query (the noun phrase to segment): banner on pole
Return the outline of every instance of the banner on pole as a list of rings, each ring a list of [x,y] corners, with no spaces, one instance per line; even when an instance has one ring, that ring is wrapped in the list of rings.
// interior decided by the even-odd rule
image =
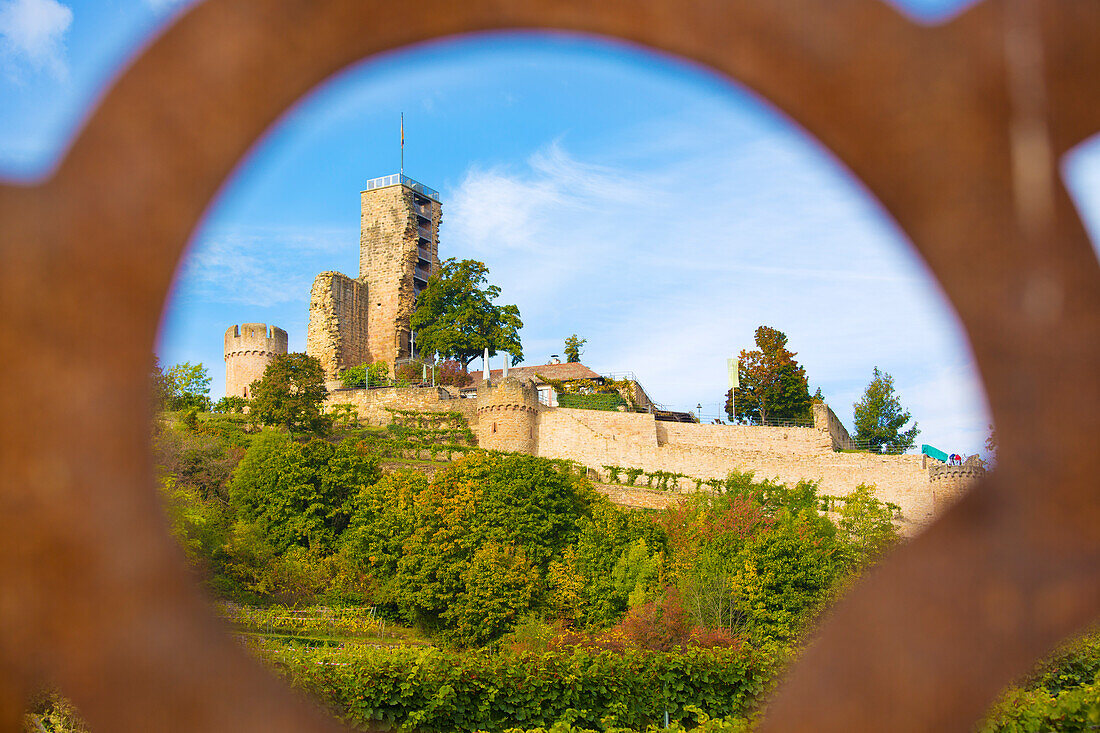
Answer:
[[[730,389],[739,388],[739,375],[738,360],[734,358],[727,359],[727,365],[729,384]]]

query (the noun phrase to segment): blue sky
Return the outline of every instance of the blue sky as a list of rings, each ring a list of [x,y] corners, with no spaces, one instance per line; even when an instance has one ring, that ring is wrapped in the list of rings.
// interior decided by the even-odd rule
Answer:
[[[210,367],[215,398],[223,389],[222,333],[235,322],[268,322],[287,329],[292,350],[304,350],[309,288],[315,274],[326,269],[358,275],[358,194],[367,179],[397,171],[399,113],[406,116],[406,173],[442,193],[441,255],[484,260],[505,301],[521,307],[526,363],[544,363],[574,331],[588,340],[583,360],[599,372],[633,371],[657,402],[718,416],[726,389],[725,358],[752,345],[753,330],[762,323],[785,331],[810,379],[845,423],[876,365],[894,376],[898,392],[923,429],[919,441],[966,454],[982,450],[988,415],[965,339],[938,288],[891,221],[828,152],[751,93],[698,67],[615,44],[556,34],[510,34],[444,42],[360,64],[331,79],[286,114],[246,159],[193,238],[164,317],[159,352],[163,362],[200,361]],[[96,98],[131,57],[189,3],[166,0],[0,0],[0,177],[23,182],[49,175]],[[1100,144],[1085,144],[1064,165],[1068,182],[1093,232],[1100,230]],[[902,7],[921,22],[936,22],[968,4],[952,0],[906,0]]]

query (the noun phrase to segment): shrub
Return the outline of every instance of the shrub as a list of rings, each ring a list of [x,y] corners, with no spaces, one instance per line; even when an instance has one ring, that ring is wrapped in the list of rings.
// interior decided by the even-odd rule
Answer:
[[[768,653],[737,649],[686,649],[667,653],[628,649],[618,653],[581,648],[520,655],[480,652],[450,653],[437,650],[383,649],[350,646],[340,651],[285,651],[274,661],[296,683],[332,706],[338,714],[354,724],[386,728],[399,727],[430,731],[503,731],[519,725],[533,728],[550,726],[560,721],[585,729],[628,728],[638,730],[660,725],[667,709],[670,721],[693,725],[704,716],[742,716],[768,687],[779,661]]]

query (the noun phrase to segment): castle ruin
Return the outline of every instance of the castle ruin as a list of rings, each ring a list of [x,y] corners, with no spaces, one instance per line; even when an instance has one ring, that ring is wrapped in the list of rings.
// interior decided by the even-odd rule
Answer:
[[[441,203],[437,192],[401,174],[372,179],[361,193],[360,275],[355,280],[339,272],[323,272],[315,278],[310,297],[306,353],[318,359],[330,384],[335,383],[342,371],[361,364],[382,361],[387,362],[392,372],[396,362],[415,355],[410,322],[416,298],[439,267],[438,232],[442,218]]]

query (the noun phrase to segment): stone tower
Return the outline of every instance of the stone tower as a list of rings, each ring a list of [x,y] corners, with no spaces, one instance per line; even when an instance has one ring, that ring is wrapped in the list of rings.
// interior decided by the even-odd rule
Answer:
[[[323,272],[315,279],[311,293],[306,353],[321,361],[327,380],[335,380],[342,370],[365,363],[385,360],[393,371],[394,361],[411,356],[410,320],[416,297],[439,267],[438,232],[442,216],[438,192],[402,175],[392,175],[370,180],[361,194],[360,276],[354,279],[337,272]]]
[[[985,475],[985,469],[972,458],[962,465],[933,464],[928,467],[929,480],[933,496],[933,513],[938,516],[961,497],[972,486]]]
[[[533,382],[512,377],[506,377],[495,387],[484,381],[477,389],[478,445],[483,449],[517,452],[533,455],[537,454],[538,436],[538,418],[540,407],[537,390]]]
[[[249,386],[262,377],[266,367],[277,355],[286,354],[288,350],[288,337],[286,331],[274,326],[269,327],[265,324],[247,323],[239,326],[235,325],[228,328],[224,337],[224,356],[226,367],[225,395],[251,398]]]
[[[361,197],[360,281],[366,283],[369,302],[368,317],[368,350],[373,360],[384,360],[392,366],[395,360],[411,356],[410,318],[415,306],[415,298],[426,285],[429,277],[438,270],[438,230],[442,216],[438,193],[404,176],[389,176],[369,182]]]

